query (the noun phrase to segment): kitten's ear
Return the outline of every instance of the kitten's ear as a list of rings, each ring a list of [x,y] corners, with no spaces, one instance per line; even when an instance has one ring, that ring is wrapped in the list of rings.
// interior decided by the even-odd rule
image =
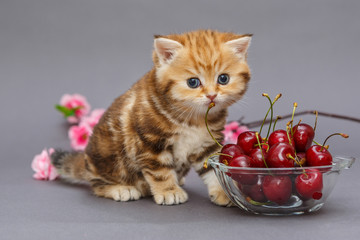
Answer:
[[[183,48],[183,45],[176,41],[161,37],[158,37],[154,39],[154,48],[157,56],[158,56],[160,64],[168,64],[174,57],[177,52],[178,51]]]
[[[252,35],[248,35],[226,42],[225,44],[231,48],[234,52],[241,60],[245,60],[246,58],[247,51],[251,41]]]

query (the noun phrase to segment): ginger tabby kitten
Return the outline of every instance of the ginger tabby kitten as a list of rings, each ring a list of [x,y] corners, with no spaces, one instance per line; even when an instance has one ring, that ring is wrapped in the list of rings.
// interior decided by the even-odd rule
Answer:
[[[155,36],[153,57],[154,67],[125,93],[113,102],[94,129],[85,152],[74,152],[70,153],[59,150],[52,155],[53,164],[63,177],[75,180],[84,180],[90,183],[95,195],[120,201],[137,200],[142,197],[151,196],[157,204],[170,205],[183,203],[188,200],[188,196],[181,186],[190,167],[194,168],[207,186],[211,201],[217,205],[230,206],[231,202],[223,191],[211,167],[204,169],[203,162],[211,154],[219,150],[218,145],[213,141],[206,128],[204,119],[209,103],[213,102],[217,105],[211,110],[208,117],[209,126],[217,141],[223,140],[222,131],[226,121],[228,107],[243,97],[251,74],[246,59],[251,35],[239,35],[208,30],[201,30],[177,35]]]

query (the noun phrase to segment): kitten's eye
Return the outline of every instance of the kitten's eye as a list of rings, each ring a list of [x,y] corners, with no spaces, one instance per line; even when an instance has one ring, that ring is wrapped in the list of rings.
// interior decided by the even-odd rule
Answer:
[[[228,84],[229,80],[230,80],[230,78],[228,74],[222,74],[218,76],[218,83],[222,85],[224,85]]]
[[[191,88],[196,88],[200,86],[201,84],[200,80],[197,78],[191,78],[187,80],[187,85]]]

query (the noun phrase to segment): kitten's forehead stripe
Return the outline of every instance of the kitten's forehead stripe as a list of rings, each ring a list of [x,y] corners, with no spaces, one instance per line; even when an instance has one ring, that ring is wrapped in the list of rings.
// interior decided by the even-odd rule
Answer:
[[[189,68],[184,68],[184,70],[187,74],[193,76],[191,77],[196,77],[197,76],[197,72],[199,71],[194,71],[193,69]]]
[[[198,74],[200,71],[200,69],[198,67],[197,61],[198,62],[195,58],[193,54],[189,53],[188,55],[189,57],[190,62],[191,60],[191,65],[195,70]]]
[[[217,75],[220,70],[224,71],[227,69],[221,69],[221,66],[226,67],[232,63],[225,60],[221,49],[224,43],[231,39],[236,38],[234,34],[228,33],[221,33],[214,31],[208,30],[202,31],[192,32],[185,34],[183,38],[180,36],[169,36],[170,38],[174,38],[183,44],[188,50],[188,55],[189,61],[191,65],[198,74],[201,72],[213,73],[217,73]]]
[[[247,82],[250,80],[250,74],[247,72],[241,72],[239,75]]]

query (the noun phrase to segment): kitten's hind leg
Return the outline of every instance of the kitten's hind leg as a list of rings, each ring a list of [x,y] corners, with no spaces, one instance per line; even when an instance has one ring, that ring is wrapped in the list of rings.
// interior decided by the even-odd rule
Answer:
[[[125,185],[119,184],[110,184],[106,183],[101,180],[92,180],[91,182],[93,191],[96,196],[108,198],[112,199],[116,201],[121,201],[123,202],[133,200],[137,200],[144,195],[134,186]]]

